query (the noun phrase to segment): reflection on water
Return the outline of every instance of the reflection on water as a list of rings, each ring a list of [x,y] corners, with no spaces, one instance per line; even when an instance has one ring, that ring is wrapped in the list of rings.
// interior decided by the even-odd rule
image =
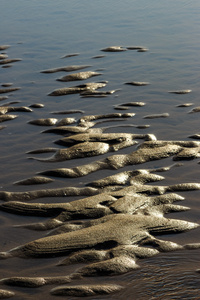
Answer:
[[[139,125],[150,124],[149,128],[144,129],[142,133],[154,133],[159,140],[190,140],[188,136],[199,133],[199,120],[198,113],[191,114],[187,113],[193,108],[199,106],[199,66],[200,40],[199,1],[169,1],[165,2],[141,0],[109,1],[77,1],[36,1],[11,1],[1,0],[1,44],[7,44],[12,47],[0,52],[6,52],[10,58],[19,58],[23,60],[12,64],[12,68],[1,68],[1,84],[11,82],[14,87],[22,87],[18,91],[8,94],[9,98],[0,102],[22,101],[17,106],[29,106],[34,103],[43,103],[45,108],[33,109],[32,113],[17,112],[18,118],[4,123],[7,127],[1,130],[0,162],[1,166],[0,183],[1,190],[18,191],[31,189],[28,187],[13,186],[13,182],[30,177],[43,170],[53,168],[49,162],[45,165],[27,158],[26,152],[43,147],[52,147],[52,141],[57,138],[51,134],[40,134],[43,128],[27,124],[30,120],[42,118],[59,117],[50,113],[56,111],[76,109],[85,111],[85,115],[94,114],[106,114],[116,112],[114,106],[123,103],[140,101],[145,103],[144,107],[131,106],[126,112],[136,113],[130,123]],[[160,255],[143,261],[141,269],[117,279],[109,278],[127,287],[117,295],[119,299],[197,299],[199,290],[199,274],[195,273],[199,260],[199,250]],[[104,98],[82,98],[76,94],[60,97],[51,97],[47,96],[52,90],[76,84],[55,81],[66,73],[43,74],[39,71],[51,68],[61,67],[69,65],[90,65],[89,70],[104,73],[93,80],[89,79],[83,82],[108,80],[107,90],[120,89],[115,93]],[[44,236],[41,232],[33,232],[27,241],[27,230],[12,228],[13,225],[27,223],[27,216],[16,216],[1,212],[1,237],[3,250],[7,250],[29,241]],[[16,276],[20,268],[22,276],[36,276],[60,272],[53,267],[54,262],[40,262],[35,269],[34,262],[13,260],[13,262],[2,261],[2,276]],[[199,166],[196,160],[184,162],[183,168],[173,168],[166,176],[166,184],[189,182],[199,182]],[[192,211],[172,214],[171,218],[179,218],[193,222],[199,222],[199,206],[198,199],[199,191],[183,194],[186,198],[184,205],[190,207]],[[150,50],[142,53],[132,50],[116,53],[106,53],[99,51],[103,48],[114,45],[125,46],[145,46]],[[198,241],[199,229],[190,232],[169,238],[181,244]],[[48,293],[48,289],[42,288],[37,291],[26,291],[26,296],[53,299]],[[100,174],[90,175],[78,181],[78,185],[82,186],[88,182],[110,175],[110,170]],[[52,188],[77,185],[77,179],[67,180],[62,178],[51,184]],[[170,165],[171,160],[152,162],[143,167],[153,168]],[[147,115],[168,113],[170,117],[154,119],[142,119]],[[140,87],[123,84],[130,81],[149,82],[147,86]],[[191,89],[191,93],[183,95],[171,94],[167,91]],[[126,132],[140,133],[142,129],[127,127]],[[80,159],[80,164],[91,162],[92,158]],[[192,107],[176,107],[185,103],[193,103]],[[60,59],[70,53],[79,53],[79,55]],[[71,160],[66,167],[73,167],[78,164]],[[42,218],[32,217],[31,222],[39,222]],[[75,113],[68,116],[78,119],[81,115]],[[117,128],[109,131],[124,132],[124,128]],[[90,59],[103,53],[106,57],[95,59]],[[93,298],[98,299],[116,297],[111,295]],[[64,163],[57,163],[55,167],[62,167]],[[127,148],[124,153],[130,153]],[[91,277],[90,282],[96,281]],[[62,115],[59,119],[66,117]]]
[[[125,280],[129,282],[128,291],[124,291],[120,292],[120,299],[126,298],[127,299],[198,299],[199,295],[199,287],[200,281],[199,274],[194,273],[194,269],[199,260],[199,251],[194,251],[188,256],[189,253],[183,252],[176,252],[172,254],[164,254],[157,256],[155,260],[149,259],[145,260],[141,268],[137,270],[131,276],[130,274],[123,278]],[[108,298],[115,299],[114,295]]]

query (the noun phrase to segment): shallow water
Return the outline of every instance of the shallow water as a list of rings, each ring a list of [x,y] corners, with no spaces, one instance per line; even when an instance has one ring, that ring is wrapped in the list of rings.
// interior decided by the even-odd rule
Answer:
[[[37,186],[30,187],[13,185],[14,182],[33,176],[37,173],[51,168],[72,167],[93,161],[100,158],[83,158],[66,162],[44,163],[28,159],[26,152],[36,149],[56,146],[52,142],[61,137],[51,133],[39,134],[48,127],[33,126],[27,122],[34,119],[54,117],[60,119],[67,117],[81,118],[81,114],[57,115],[51,113],[55,111],[75,110],[76,109],[85,111],[85,115],[121,112],[133,112],[137,115],[121,123],[141,125],[150,124],[149,129],[125,128],[109,129],[110,132],[153,133],[160,140],[192,140],[188,137],[199,132],[199,113],[188,114],[192,108],[199,106],[199,95],[200,23],[199,16],[200,4],[198,0],[170,1],[163,3],[157,0],[123,1],[100,1],[94,0],[76,1],[25,1],[1,0],[1,44],[10,45],[6,52],[10,58],[21,58],[21,61],[13,63],[11,68],[0,68],[1,84],[9,82],[21,89],[10,94],[8,100],[3,100],[0,104],[13,101],[22,101],[11,106],[28,106],[34,103],[44,103],[44,108],[34,108],[32,113],[16,112],[18,118],[0,124],[8,127],[1,130],[0,165],[1,165],[0,190],[21,191],[41,188]],[[96,296],[91,299],[155,299],[199,299],[199,274],[195,272],[199,263],[199,250],[185,251],[160,254],[152,258],[142,260],[140,269],[115,278],[105,278],[110,282],[122,284],[126,288],[117,294],[105,296]],[[107,80],[108,84],[105,90],[120,89],[115,93],[104,98],[82,98],[77,94],[51,98],[47,94],[58,88],[82,84],[80,81],[67,83],[54,80],[69,73],[43,74],[39,71],[70,65],[91,65],[87,70],[95,71],[101,69],[102,75],[84,82]],[[1,251],[5,251],[43,236],[43,232],[31,231],[12,227],[13,225],[35,222],[44,218],[20,216],[1,212]],[[66,274],[66,270],[53,267],[58,258],[35,261],[15,258],[9,261],[1,261],[1,278],[12,276],[33,276]],[[199,182],[200,176],[198,160],[185,161],[181,168],[173,168],[165,174],[165,185],[186,182]],[[170,217],[199,223],[200,208],[199,203],[199,190],[182,193],[185,198],[184,205],[191,207],[190,211],[169,214]],[[48,184],[43,188],[54,188],[68,186],[83,186],[89,182],[113,174],[112,170],[104,170],[78,179],[56,178],[55,182]],[[49,295],[47,286],[37,289],[12,289],[20,291],[14,299],[57,298]],[[199,242],[199,229],[177,235],[170,235],[164,238],[181,244]],[[101,52],[100,49],[114,45],[126,47],[139,45],[148,48],[147,53],[130,50],[115,53]],[[114,110],[114,105],[141,100],[147,104],[142,107],[131,107],[125,111]],[[145,163],[141,168],[155,168],[172,164],[171,157],[167,159]],[[144,119],[146,115],[158,114],[169,113],[168,118]],[[140,87],[123,84],[131,81],[142,81],[151,84]],[[187,94],[172,94],[167,91],[182,90],[189,89],[193,91]],[[101,282],[102,278],[89,278],[82,280],[86,283]],[[79,53],[79,55],[61,59],[65,54]],[[184,103],[193,103],[192,107],[176,107]],[[121,153],[130,153],[130,147],[119,151]],[[106,126],[119,124],[109,122],[99,126]],[[103,58],[93,59],[92,57],[103,54]],[[67,271],[71,272],[75,266],[71,266]],[[50,157],[48,153],[39,157]],[[130,170],[134,167],[130,166],[124,169]],[[71,196],[70,201],[75,199]]]

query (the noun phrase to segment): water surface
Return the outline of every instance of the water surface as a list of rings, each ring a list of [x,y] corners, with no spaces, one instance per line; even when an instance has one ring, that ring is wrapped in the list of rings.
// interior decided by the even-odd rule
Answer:
[[[18,105],[28,106],[34,103],[44,103],[44,108],[34,109],[32,113],[17,113],[18,118],[4,123],[7,127],[1,131],[0,163],[1,167],[0,182],[0,190],[16,191],[29,190],[30,187],[13,186],[13,182],[33,176],[38,172],[52,168],[52,163],[45,164],[28,159],[27,151],[43,147],[52,147],[56,137],[52,134],[40,134],[43,128],[27,124],[30,120],[55,116],[50,113],[54,111],[77,109],[85,111],[85,115],[94,114],[102,114],[115,112],[114,105],[134,101],[142,101],[147,104],[143,107],[131,107],[127,112],[137,113],[132,119],[124,122],[135,124],[147,124],[151,126],[142,132],[155,134],[159,140],[190,140],[189,136],[199,132],[199,113],[189,114],[190,109],[199,106],[200,52],[200,22],[199,17],[200,5],[198,0],[170,1],[164,3],[156,0],[149,1],[145,0],[105,1],[90,0],[82,1],[26,1],[1,0],[1,44],[10,45],[6,52],[10,58],[22,58],[20,62],[13,63],[11,68],[0,68],[1,84],[11,82],[21,90],[8,94],[8,99],[1,102],[22,101]],[[116,295],[100,296],[92,299],[151,299],[197,299],[199,293],[199,275],[194,271],[198,267],[200,250],[162,254],[142,262],[141,269],[124,275],[119,278],[108,278],[112,282],[118,282],[125,285],[126,289]],[[66,75],[62,73],[42,74],[41,70],[63,66],[80,64],[91,65],[90,70],[102,69],[102,75],[93,80],[108,80],[107,89],[120,89],[117,93],[105,98],[80,98],[78,94],[59,97],[50,97],[46,95],[56,88],[73,85],[59,82],[54,79]],[[13,228],[13,225],[37,221],[36,217],[17,216],[1,212],[1,251],[5,251],[29,241],[44,236],[42,232],[31,232],[30,237],[25,229]],[[18,276],[20,271],[20,276],[37,276],[49,274],[61,274],[54,266],[55,259],[40,261],[35,265],[33,261],[13,259],[13,261],[1,261],[1,277]],[[199,182],[200,176],[198,160],[184,161],[184,167],[175,168],[165,175],[165,184],[188,182]],[[199,204],[199,191],[185,193],[185,206],[191,207],[191,211],[172,214],[169,216],[198,223],[200,211]],[[93,174],[77,180],[58,179],[47,187],[79,186],[98,178],[109,175],[111,171],[103,171],[103,173]],[[102,53],[100,49],[115,45],[127,47],[137,45],[147,47],[149,51],[141,53],[132,50],[116,53]],[[199,229],[175,236],[170,236],[170,240],[183,244],[191,242],[199,242]],[[25,299],[43,298],[54,299],[49,294],[47,288],[36,290],[25,290]],[[149,81],[150,85],[143,87],[124,85],[127,81]],[[170,113],[168,118],[150,119],[142,119],[148,114]],[[158,167],[171,164],[171,159],[149,163],[148,167]],[[191,93],[183,95],[171,94],[167,91],[191,89]],[[71,161],[66,163],[56,163],[53,167],[73,167],[78,163]],[[78,56],[62,59],[60,57],[72,53],[79,53]],[[142,133],[140,129],[127,128],[126,132]],[[81,164],[92,161],[91,157],[77,161]],[[176,107],[184,103],[194,103],[191,107]],[[92,59],[93,56],[105,54],[104,58]],[[97,279],[92,278],[84,281],[93,282]],[[71,114],[70,117],[81,117],[76,114]],[[112,130],[124,132],[124,128]],[[124,149],[127,154],[131,149]],[[63,275],[67,271],[62,269]],[[86,82],[93,81],[89,78]]]

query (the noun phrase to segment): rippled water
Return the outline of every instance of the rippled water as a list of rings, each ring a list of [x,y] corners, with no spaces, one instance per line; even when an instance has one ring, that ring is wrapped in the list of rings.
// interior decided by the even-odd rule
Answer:
[[[145,0],[105,1],[89,0],[27,1],[1,0],[0,20],[1,28],[1,45],[6,44],[11,46],[6,51],[10,58],[22,58],[19,62],[13,63],[11,68],[0,68],[1,84],[9,82],[22,89],[11,94],[2,104],[12,101],[21,101],[19,106],[28,106],[34,103],[44,103],[44,108],[36,109],[31,113],[17,112],[18,118],[1,124],[8,126],[1,131],[0,158],[0,190],[18,191],[31,189],[28,187],[13,186],[13,182],[30,177],[43,170],[53,168],[50,163],[45,164],[28,159],[27,151],[43,147],[52,147],[52,143],[56,138],[54,134],[39,134],[44,129],[26,123],[33,119],[53,117],[50,112],[75,109],[84,110],[86,115],[119,112],[114,110],[114,105],[126,102],[142,101],[147,104],[143,107],[132,107],[127,111],[136,113],[133,119],[124,122],[140,125],[149,124],[149,128],[142,131],[142,133],[154,133],[159,140],[190,140],[189,136],[199,132],[199,113],[189,114],[190,109],[199,106],[200,82],[200,21],[199,17],[200,5],[198,0],[169,1]],[[116,278],[107,278],[111,282],[117,282],[127,287],[116,295],[100,296],[92,299],[199,299],[200,277],[195,271],[199,266],[199,250],[191,251],[185,251],[164,254],[142,261],[140,269]],[[91,70],[100,70],[104,74],[91,81],[108,80],[107,89],[120,89],[117,93],[105,98],[80,98],[78,94],[61,97],[50,97],[46,95],[53,90],[70,84],[54,81],[62,74],[41,74],[40,70],[78,64],[91,65]],[[1,212],[0,225],[1,252],[42,236],[42,232],[32,232],[28,237],[26,229],[13,228],[12,225],[27,223],[27,217],[8,214]],[[37,276],[51,274],[61,275],[59,270],[53,266],[56,259],[40,260],[36,266],[34,261],[13,259],[9,261],[1,261],[1,277],[16,276]],[[199,182],[200,174],[198,160],[184,161],[184,166],[173,169],[165,175],[165,184],[188,182]],[[173,218],[178,218],[194,222],[199,222],[200,209],[199,204],[200,191],[184,193],[186,199],[183,205],[191,207],[191,211],[169,214]],[[126,46],[137,45],[147,47],[149,51],[141,53],[132,50],[118,53],[104,53],[99,50],[113,45]],[[25,289],[17,299],[45,299],[53,299],[46,287],[34,291]],[[199,229],[184,234],[168,236],[165,238],[180,243],[199,242]],[[51,184],[51,188],[77,185],[76,179],[61,179]],[[90,175],[78,181],[79,186],[98,178],[109,175],[109,170],[100,174]],[[150,85],[143,87],[124,85],[127,81],[148,81]],[[148,163],[148,167],[157,167],[170,165],[171,159]],[[168,118],[142,119],[148,114],[170,113]],[[183,95],[171,94],[167,91],[191,89],[191,93]],[[79,52],[78,56],[60,59],[64,55]],[[193,103],[192,107],[176,107],[184,103]],[[80,164],[92,161],[92,158],[80,159]],[[38,217],[28,217],[28,222],[38,221]],[[74,167],[77,162],[69,161],[67,167]],[[106,54],[104,58],[92,59],[93,56]],[[84,282],[96,282],[92,277]],[[134,133],[141,133],[141,129],[134,129]],[[64,163],[56,163],[56,167],[62,167]],[[70,116],[77,118],[81,115],[71,114]],[[124,133],[124,127],[116,130]],[[130,128],[125,132],[133,132]],[[126,154],[131,149],[125,149]],[[63,275],[67,271],[62,269]]]

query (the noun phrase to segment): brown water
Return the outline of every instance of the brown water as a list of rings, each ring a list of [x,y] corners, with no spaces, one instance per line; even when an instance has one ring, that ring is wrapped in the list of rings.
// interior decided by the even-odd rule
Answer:
[[[189,136],[200,132],[199,113],[188,114],[192,108],[199,106],[200,52],[200,4],[198,0],[168,1],[145,0],[105,1],[90,0],[80,1],[25,1],[1,0],[0,20],[1,28],[1,44],[10,45],[6,52],[10,58],[19,58],[23,60],[13,63],[11,68],[0,68],[1,83],[13,82],[13,87],[21,87],[19,91],[8,94],[9,98],[0,102],[22,101],[14,106],[28,106],[34,103],[43,103],[45,108],[34,108],[32,113],[16,112],[19,118],[0,124],[8,127],[1,130],[0,163],[0,190],[21,191],[39,188],[34,186],[28,187],[12,185],[15,181],[34,176],[38,172],[52,168],[51,163],[43,163],[28,159],[26,152],[39,148],[54,147],[53,142],[60,137],[53,134],[39,134],[48,127],[34,126],[26,123],[34,119],[54,117],[61,118],[69,116],[79,118],[81,114],[59,115],[50,114],[54,111],[77,109],[85,111],[85,115],[124,112],[114,110],[114,105],[134,101],[142,101],[147,104],[142,107],[131,107],[127,112],[137,113],[132,119],[124,122],[140,125],[150,124],[149,129],[125,128],[110,129],[109,132],[154,133],[159,140],[191,140]],[[199,266],[199,258],[200,250],[184,251],[163,254],[141,261],[140,269],[116,278],[106,278],[107,282],[123,284],[126,288],[119,293],[107,296],[96,296],[91,299],[199,299],[200,277],[195,271]],[[92,65],[87,70],[102,70],[103,75],[85,82],[105,80],[109,81],[106,89],[120,89],[119,91],[105,98],[81,98],[78,94],[59,97],[48,97],[48,93],[57,88],[76,84],[57,82],[56,78],[66,75],[65,73],[41,74],[40,70],[70,65],[83,65]],[[31,231],[12,227],[14,225],[35,222],[43,218],[20,216],[0,212],[0,229],[1,251],[5,251],[45,235],[43,232]],[[58,259],[39,259],[36,264],[34,260],[13,259],[0,262],[1,277],[18,276],[64,275],[73,270],[74,266],[60,269],[54,266]],[[174,168],[165,174],[165,184],[188,182],[199,182],[200,177],[198,160],[184,161],[182,168]],[[183,193],[185,199],[184,205],[190,207],[191,211],[170,214],[169,217],[181,219],[199,223],[200,208],[199,203],[200,191]],[[95,179],[110,175],[112,171],[106,170],[76,179],[57,179],[46,187],[53,188],[68,186],[81,186]],[[48,287],[35,289],[13,289],[19,291],[15,299],[53,299],[57,297],[49,295]],[[200,228],[183,234],[167,236],[166,239],[182,244],[199,242]],[[149,48],[147,52],[128,51],[116,53],[104,53],[99,50],[112,45],[126,46],[143,46]],[[95,160],[97,158],[86,158],[75,161],[55,163],[53,167],[71,167]],[[172,164],[171,158],[144,164],[143,168],[161,167]],[[143,88],[123,84],[130,81],[146,81],[151,83]],[[168,113],[169,118],[143,119],[146,115]],[[168,93],[168,91],[191,89],[189,94],[181,95]],[[83,279],[85,283],[106,280],[101,278]],[[64,55],[79,52],[78,56],[61,59]],[[193,103],[192,107],[176,107],[184,103]],[[92,59],[93,56],[105,54],[104,58]],[[130,147],[122,151],[129,154]]]

